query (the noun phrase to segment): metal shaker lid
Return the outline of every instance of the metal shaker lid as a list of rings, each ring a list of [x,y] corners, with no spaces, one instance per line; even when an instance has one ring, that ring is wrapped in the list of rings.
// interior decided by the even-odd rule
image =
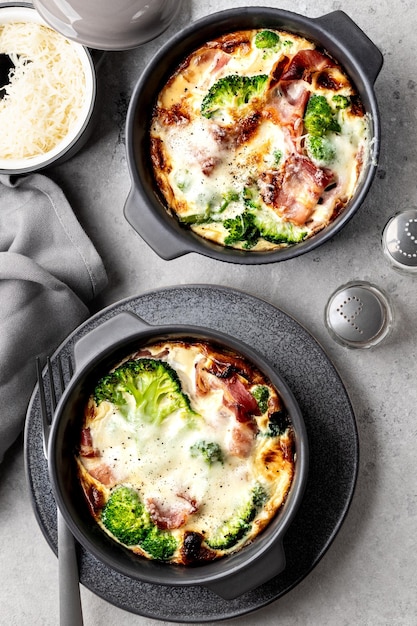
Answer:
[[[388,334],[392,323],[392,315],[389,302],[385,294],[375,286],[365,282],[350,282],[340,287],[329,299],[326,310],[326,326],[335,340],[349,347],[366,348],[376,345]]]
[[[389,220],[384,229],[382,237],[382,243],[385,255],[392,265],[398,269],[410,272],[417,272],[417,209],[409,209],[398,213]]]

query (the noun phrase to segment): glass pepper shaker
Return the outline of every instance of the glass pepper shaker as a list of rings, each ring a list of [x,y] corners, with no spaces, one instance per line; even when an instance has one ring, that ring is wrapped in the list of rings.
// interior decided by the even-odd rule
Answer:
[[[397,213],[390,218],[385,227],[382,234],[382,246],[385,257],[393,268],[403,273],[412,274],[417,275],[417,209],[411,208]]]

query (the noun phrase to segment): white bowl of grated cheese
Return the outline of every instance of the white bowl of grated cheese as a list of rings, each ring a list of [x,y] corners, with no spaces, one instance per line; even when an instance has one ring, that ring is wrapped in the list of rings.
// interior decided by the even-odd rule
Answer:
[[[94,63],[88,50],[83,46],[67,39],[48,26],[32,6],[24,4],[0,5],[0,55],[9,55],[11,68],[7,77],[0,77],[4,84],[0,84],[0,173],[17,174],[40,170],[69,158],[82,147],[88,136],[86,132],[93,113],[96,96],[96,77]]]

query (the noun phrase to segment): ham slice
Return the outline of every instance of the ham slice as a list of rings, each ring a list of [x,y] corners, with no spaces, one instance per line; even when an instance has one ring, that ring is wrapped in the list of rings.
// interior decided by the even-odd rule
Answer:
[[[259,184],[264,202],[275,210],[281,216],[298,225],[303,225],[309,219],[325,189],[333,181],[333,174],[328,170],[315,166],[310,159],[302,155],[294,154],[287,159],[284,166],[279,172],[273,171],[264,173],[260,179]]]
[[[314,49],[304,49],[306,50],[301,50],[294,56],[280,76],[280,82],[299,80],[303,80],[307,82],[311,82],[311,78],[314,73],[319,72],[327,68],[335,67],[335,63],[329,57]]]
[[[259,405],[245,384],[245,378],[238,371],[239,360],[232,366],[230,362],[225,363],[216,358],[214,353],[210,358],[201,360],[196,366],[196,381],[199,392],[203,395],[214,389],[220,389],[223,393],[223,405],[228,409],[224,414],[232,417],[230,436],[228,447],[230,454],[243,458],[249,456],[257,431],[257,425],[254,416],[259,414]]]
[[[196,501],[181,494],[179,494],[173,504],[169,504],[156,497],[148,498],[146,502],[146,506],[152,520],[158,528],[163,530],[179,528],[185,524],[191,514],[198,510]]]
[[[87,458],[91,458],[99,456],[98,451],[94,448],[93,444],[92,439],[90,428],[83,428],[81,432],[80,445],[80,456]]]

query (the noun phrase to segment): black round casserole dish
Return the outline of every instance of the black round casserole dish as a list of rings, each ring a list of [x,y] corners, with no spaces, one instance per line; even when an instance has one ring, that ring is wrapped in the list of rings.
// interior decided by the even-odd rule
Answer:
[[[82,546],[105,564],[126,576],[149,583],[178,586],[203,585],[227,600],[236,597],[260,585],[275,576],[285,568],[285,555],[283,549],[283,538],[302,500],[308,472],[308,444],[303,419],[295,399],[285,383],[259,354],[235,338],[204,328],[181,325],[157,327],[148,325],[133,314],[124,312],[108,320],[85,336],[74,347],[76,370],[59,403],[55,414],[49,442],[48,460],[51,483],[58,507],[70,529]],[[266,374],[279,391],[290,416],[294,428],[296,452],[296,468],[290,491],[280,512],[254,541],[238,552],[217,561],[191,567],[168,564],[142,559],[109,538],[93,520],[78,481],[74,457],[74,450],[82,419],[82,409],[95,381],[120,360],[139,347],[160,339],[187,337],[206,339],[244,355]]]
[[[336,11],[318,18],[311,18],[278,9],[263,7],[242,7],[223,11],[202,18],[181,31],[163,46],[144,71],[136,85],[128,110],[126,128],[127,157],[131,180],[131,189],[125,204],[125,216],[133,227],[159,256],[167,260],[192,252],[198,253],[220,260],[245,264],[257,264],[275,262],[292,258],[309,251],[327,241],[343,227],[363,203],[375,174],[380,142],[380,126],[378,109],[373,86],[384,61],[381,53],[357,25],[343,11]],[[272,28],[286,30],[306,37],[325,50],[339,62],[355,85],[370,120],[371,154],[354,196],[342,213],[327,227],[309,239],[288,247],[265,252],[243,251],[225,247],[203,239],[180,225],[167,211],[154,181],[149,154],[149,121],[157,94],[175,69],[188,54],[209,40],[230,32],[252,28]]]

